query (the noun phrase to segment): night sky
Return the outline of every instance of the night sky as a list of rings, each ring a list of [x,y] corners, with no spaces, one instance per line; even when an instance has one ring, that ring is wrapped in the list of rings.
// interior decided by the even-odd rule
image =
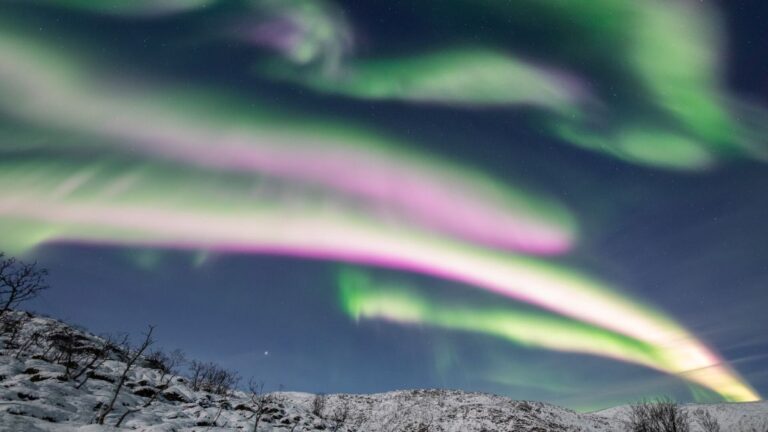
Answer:
[[[158,346],[183,349],[193,358],[213,361],[266,382],[269,388],[316,392],[375,392],[412,388],[447,388],[487,392],[589,410],[667,394],[681,401],[756,401],[768,393],[768,7],[759,1],[485,0],[405,1],[213,0],[0,1],[0,249],[50,268],[50,290],[27,306],[33,310],[81,325],[96,333],[129,332],[137,337],[147,324],[157,325]]]

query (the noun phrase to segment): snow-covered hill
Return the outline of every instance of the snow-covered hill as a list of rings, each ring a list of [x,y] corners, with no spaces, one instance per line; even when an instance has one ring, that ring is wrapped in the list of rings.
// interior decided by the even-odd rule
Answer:
[[[687,412],[691,421],[691,428],[692,432],[702,431],[696,419],[706,410],[720,425],[721,432],[768,432],[768,402],[762,400],[761,402],[741,403],[695,404],[688,404],[682,405],[682,409]],[[630,409],[626,405],[595,412],[594,414],[614,419],[626,419]]]
[[[591,414],[583,414],[540,402],[515,401],[494,395],[441,390],[416,390],[367,395],[330,395],[320,400],[312,394],[284,392],[272,394],[260,410],[249,392],[237,391],[224,395],[192,390],[190,378],[165,374],[152,362],[142,359],[128,375],[126,383],[104,425],[91,424],[109,398],[125,366],[126,352],[114,348],[89,368],[84,364],[92,353],[104,346],[103,339],[55,320],[14,312],[13,317],[22,318],[23,324],[14,333],[6,331],[0,342],[0,431],[102,431],[126,429],[145,431],[219,431],[254,430],[255,412],[262,412],[258,431],[400,432],[582,431],[587,432],[624,431],[623,407]],[[768,423],[768,405],[764,403],[686,406],[689,410],[708,409],[723,423],[723,432],[749,432]],[[62,356],[60,346],[63,333],[68,335],[70,351],[83,354],[70,358]],[[113,427],[125,412],[129,412],[119,428]]]

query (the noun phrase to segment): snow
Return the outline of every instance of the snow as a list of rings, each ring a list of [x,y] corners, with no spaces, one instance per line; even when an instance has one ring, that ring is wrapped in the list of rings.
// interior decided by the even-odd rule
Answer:
[[[768,432],[768,401],[736,403],[696,404],[688,404],[682,405],[682,409],[688,412],[691,419],[691,432],[702,432],[695,419],[698,411],[707,411],[717,420],[721,427],[721,432]],[[628,407],[620,406],[593,413],[598,415],[613,419],[626,419],[629,411]]]
[[[238,391],[227,397],[200,391],[193,391],[186,378],[177,377],[163,385],[161,372],[142,363],[132,370],[115,406],[115,411],[106,418],[106,425],[91,425],[102,403],[108,400],[124,365],[121,353],[112,351],[109,359],[92,371],[97,373],[78,389],[74,380],[63,380],[65,367],[52,361],[48,344],[44,341],[27,349],[21,355],[5,336],[0,344],[0,431],[59,431],[96,432],[126,430],[161,432],[184,431],[253,431],[254,423],[251,399],[248,393]],[[328,396],[320,417],[311,411],[315,395],[291,392],[276,393],[259,425],[259,432],[319,431],[330,432],[437,432],[552,431],[606,432],[626,430],[623,422],[628,408],[621,407],[590,414],[580,413],[541,402],[517,401],[494,395],[444,390],[411,390],[367,395],[340,394]],[[760,432],[768,431],[768,403],[744,404],[686,405],[687,410],[707,409],[721,422],[723,432],[752,432],[752,428]],[[103,340],[93,335],[48,318],[30,316],[20,333],[22,339],[36,332],[50,332],[66,328],[75,333],[84,346],[96,346]],[[149,406],[129,415],[120,428],[111,427],[123,413],[147,403],[149,393],[162,392]],[[349,417],[342,423],[334,419],[348,407]],[[694,424],[693,432],[699,432]]]

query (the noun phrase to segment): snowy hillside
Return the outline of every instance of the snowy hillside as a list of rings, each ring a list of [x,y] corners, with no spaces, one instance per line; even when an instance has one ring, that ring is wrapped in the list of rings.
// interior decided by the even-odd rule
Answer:
[[[310,394],[285,392],[266,395],[245,391],[223,392],[194,391],[191,377],[177,376],[144,356],[130,372],[112,410],[101,425],[92,424],[113,393],[130,353],[112,345],[102,358],[96,355],[106,346],[103,339],[53,320],[15,312],[10,321],[20,323],[13,329],[4,328],[0,358],[0,431],[102,431],[126,429],[146,431],[210,431],[253,430],[258,417],[258,431],[419,432],[564,431],[603,432],[624,430],[622,407],[588,415],[538,402],[523,402],[492,395],[440,390],[417,390],[368,395],[332,395],[322,398]],[[724,425],[723,431],[750,432],[768,418],[768,404],[705,405]],[[120,428],[113,427],[123,417]],[[689,405],[692,410],[703,408]]]
[[[696,432],[702,430],[696,421],[701,412],[706,411],[716,419],[721,428],[721,432],[768,432],[768,401],[747,403],[726,403],[701,405],[697,404],[682,405],[682,409],[688,412],[691,419],[691,431]],[[614,419],[626,419],[629,411],[628,407],[621,406],[596,412],[594,414]]]

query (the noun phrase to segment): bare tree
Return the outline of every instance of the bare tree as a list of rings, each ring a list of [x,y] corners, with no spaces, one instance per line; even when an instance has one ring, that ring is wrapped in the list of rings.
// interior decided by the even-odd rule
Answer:
[[[679,405],[670,399],[663,398],[653,401],[645,402],[631,406],[630,409],[628,425],[630,432],[689,432],[690,428],[690,421],[688,413],[682,409]]]
[[[79,345],[76,332],[71,327],[63,326],[56,331],[48,335],[48,340],[57,354],[54,358],[55,361],[65,366],[65,372],[63,378],[67,380],[71,378],[72,371],[78,367],[77,361],[77,357]]]
[[[432,426],[434,422],[434,418],[431,414],[427,415],[426,414],[414,425],[414,432],[429,432],[432,430]]]
[[[36,297],[42,291],[48,288],[46,281],[48,270],[38,267],[37,263],[25,263],[12,257],[6,257],[4,253],[0,253],[0,317],[23,302]]]
[[[44,347],[44,351],[40,354],[41,358],[45,359],[47,361],[52,362],[55,360],[50,359],[49,354],[55,349],[54,344],[48,343],[48,336],[58,330],[58,325],[54,323],[48,323],[43,327],[42,332],[47,346]]]
[[[161,374],[159,378],[157,387],[161,390],[167,388],[170,383],[179,373],[178,367],[187,361],[183,352],[177,349],[168,354],[156,351],[150,358],[159,361]],[[143,405],[144,409],[152,404],[160,393],[160,391],[156,391]]]
[[[380,420],[380,429],[385,432],[402,432],[400,431],[425,432],[431,430],[434,419],[432,415],[427,416],[422,410],[418,410],[416,405],[404,395],[398,395],[396,401],[396,405],[391,414]],[[439,398],[437,403],[444,403]]]
[[[100,338],[98,345],[90,347],[88,351],[90,357],[85,360],[83,365],[78,372],[73,375],[73,380],[77,380],[83,375],[83,379],[74,386],[78,389],[81,388],[90,378],[94,376],[95,372],[109,357],[109,353],[118,349],[118,348],[127,346],[128,340],[128,336],[124,335],[122,340],[118,342],[110,335],[105,335]]]
[[[131,347],[126,345],[125,349],[127,357],[123,371],[116,383],[110,399],[108,403],[103,405],[96,419],[95,423],[103,425],[108,414],[112,412],[115,403],[127,379],[128,375],[137,361],[149,346],[154,342],[151,337],[154,330],[154,326],[149,326],[148,332],[145,334],[145,338],[143,342],[131,352]],[[127,414],[126,414],[118,421],[122,422]]]
[[[209,363],[206,363],[195,360],[193,360],[190,364],[189,370],[190,386],[193,391],[200,391],[204,380],[207,373],[207,368],[209,367]]]
[[[248,385],[250,394],[252,415],[251,419],[255,420],[254,423],[253,432],[257,432],[260,421],[266,413],[282,400],[279,396],[273,393],[266,393],[264,390],[264,382],[256,382],[251,378]]]
[[[760,424],[756,426],[747,424],[751,421],[744,419],[742,419],[738,422],[737,429],[740,432],[768,432],[768,420],[765,420]]]
[[[381,420],[380,429],[385,432],[398,432],[404,429],[402,425],[404,418],[409,417],[409,409],[405,407],[403,402],[399,397],[396,401],[396,405],[393,414]]]
[[[21,358],[21,356],[27,352],[27,350],[33,346],[40,346],[43,340],[46,333],[44,329],[36,330],[31,333],[27,336],[25,340],[19,343],[15,357],[17,360]]]
[[[323,418],[325,408],[327,400],[327,395],[320,393],[315,395],[312,401],[311,408],[311,413],[320,418]]]
[[[16,348],[15,358],[20,359],[33,345],[40,346],[47,332],[47,328],[39,329],[33,326],[31,331],[26,331],[27,325],[31,320],[31,315],[27,313],[4,314],[0,319],[0,336],[3,336],[4,342],[4,348],[11,350]]]
[[[331,421],[331,431],[336,432],[340,429],[346,424],[349,419],[350,415],[350,407],[348,399],[340,399],[338,405],[334,409],[328,419]]]
[[[634,404],[630,406],[627,425],[630,432],[651,432],[655,431],[653,424],[653,420],[649,404],[642,402],[644,403]]]
[[[182,351],[178,349],[167,353],[161,349],[157,349],[148,354],[146,357],[144,366],[151,369],[159,370],[164,376],[173,372],[178,372],[177,367],[186,362],[186,357]]]
[[[695,420],[702,432],[720,432],[721,428],[719,423],[717,420],[709,411],[699,408],[694,413]]]
[[[163,351],[158,349],[149,354],[146,359],[146,363],[153,368],[159,370],[161,374],[157,382],[156,389],[142,406],[126,410],[116,422],[115,427],[120,427],[123,421],[130,415],[150,406],[156,400],[162,389],[167,388],[168,384],[178,375],[178,366],[182,364],[186,361],[185,356],[181,350],[175,350],[168,354]]]
[[[206,391],[214,394],[226,396],[236,387],[240,379],[237,373],[226,369],[212,362],[207,362],[192,361],[190,365],[190,386],[195,391]]]
[[[30,319],[28,315],[24,314],[19,315],[17,314],[12,314],[4,315],[0,314],[0,334],[5,336],[5,347],[11,349],[18,348],[19,346],[18,340],[22,333],[26,324]]]

